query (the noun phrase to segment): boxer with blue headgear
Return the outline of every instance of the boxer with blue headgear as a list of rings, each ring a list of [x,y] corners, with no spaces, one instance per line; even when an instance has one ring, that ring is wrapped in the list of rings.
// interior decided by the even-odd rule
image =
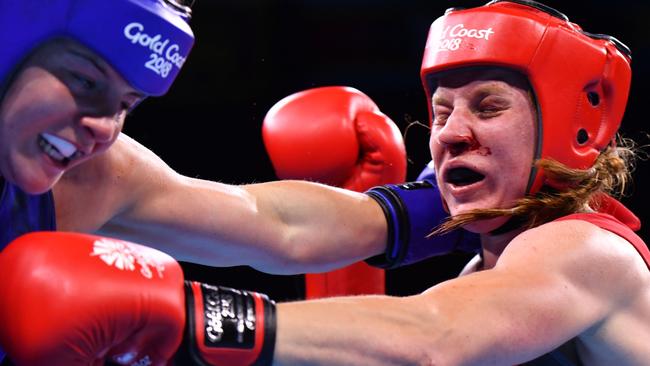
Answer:
[[[344,232],[339,244],[335,237],[322,238],[313,243],[310,256],[295,258],[295,249],[281,230],[283,223],[269,218],[267,206],[275,192],[268,192],[251,201],[258,187],[232,187],[180,176],[144,147],[121,133],[126,113],[147,97],[165,94],[186,60],[194,39],[189,25],[190,9],[176,0],[47,0],[0,3],[0,36],[5,49],[0,59],[0,89],[3,95],[0,110],[0,168],[3,192],[0,199],[0,247],[24,240],[43,250],[53,250],[62,254],[62,259],[75,261],[74,251],[60,249],[84,237],[49,234],[38,236],[22,235],[30,232],[55,230],[95,232],[135,240],[169,251],[179,259],[214,265],[254,264],[260,269],[277,272],[330,268],[382,252],[385,241],[381,234],[368,238],[377,247],[353,251],[341,250],[340,263],[323,262],[321,258],[332,251],[331,239],[343,248],[350,242],[359,243],[357,232]],[[145,314],[133,309],[107,323],[83,322],[103,306],[72,307],[68,316],[46,316],[64,323],[49,325],[60,333],[46,342],[40,339],[15,337],[34,333],[19,331],[15,324],[34,317],[30,307],[21,305],[26,296],[0,306],[3,319],[0,340],[18,364],[69,364],[69,358],[110,357],[117,362],[145,362],[167,356],[179,345],[183,325],[187,328],[185,340],[193,357],[234,357],[229,363],[266,359],[273,348],[273,326],[262,326],[273,319],[273,305],[265,296],[218,290],[237,304],[252,304],[229,322],[227,335],[220,335],[210,347],[197,346],[193,332],[212,322],[200,318],[215,308],[201,301],[202,292],[210,297],[221,296],[212,288],[188,284],[185,295],[177,276],[167,275],[176,297],[187,300],[188,317],[180,307],[172,311],[161,303],[154,304],[155,313]],[[134,345],[161,332],[171,340],[163,343],[158,336],[161,352],[132,354],[120,333],[140,330]],[[114,241],[94,240],[105,255],[134,259],[149,272],[148,260]],[[380,159],[373,155],[375,163],[405,166],[399,133],[385,139],[384,148],[399,152]],[[0,298],[16,298],[15,282],[23,282],[26,291],[46,289],[22,279],[22,274],[6,282]],[[95,298],[84,291],[76,294],[53,288],[54,304],[77,299],[78,304]],[[121,290],[102,301],[113,303],[108,312],[125,303],[117,293],[129,296],[127,290],[109,276],[108,280]],[[234,351],[251,343],[247,336],[240,340],[240,321],[253,323],[251,329],[255,345],[251,350]],[[276,235],[253,236],[245,223],[259,220]],[[376,184],[386,181],[387,174],[361,170],[357,174]],[[20,262],[7,248],[1,256],[10,269]],[[85,335],[110,334],[118,337],[98,339],[91,345],[85,344]],[[389,119],[372,134],[380,139],[383,129],[396,129]],[[149,319],[132,330],[131,316]],[[290,185],[283,189],[297,201],[303,200]],[[383,217],[369,217],[378,224],[384,224]],[[76,276],[57,274],[67,282]],[[31,352],[33,340],[42,352]],[[358,204],[356,198],[338,205]],[[152,285],[151,290],[162,294],[160,286]],[[86,276],[95,285],[101,278]],[[223,348],[225,356],[216,352],[210,348]],[[82,321],[74,326],[69,316]],[[374,205],[366,199],[362,206]],[[189,316],[196,310],[197,320]],[[358,220],[364,228],[367,220]],[[75,264],[65,266],[75,271]],[[53,346],[62,340],[66,345]],[[255,321],[260,330],[255,334]]]
[[[52,0],[41,2],[3,2],[0,6],[0,39],[3,45],[3,54],[0,60],[0,76],[5,84],[9,81],[9,77],[38,46],[57,38],[71,39],[83,45],[101,57],[125,79],[134,88],[146,95],[159,96],[167,92],[187,58],[194,42],[194,37],[189,25],[191,9],[174,0],[127,1],[75,0]]]
[[[5,164],[2,175],[10,184],[14,184],[31,193],[41,193],[48,190],[64,170],[91,157],[109,145],[118,136],[124,111],[132,108],[146,96],[159,96],[167,91],[180,70],[193,45],[194,37],[189,25],[190,9],[174,1],[132,1],[55,0],[44,2],[3,2],[0,6],[0,37],[3,47],[0,69],[2,103],[3,145],[1,157]],[[33,131],[37,136],[23,136],[15,133],[19,126],[22,133],[28,133],[29,128],[23,120],[28,120],[32,126],[42,114],[51,119],[56,118],[58,114],[72,124],[77,117],[96,139],[73,137],[72,127],[64,131],[63,122]],[[117,122],[111,131],[106,123],[94,124],[84,119],[83,113],[98,118],[109,117]],[[27,163],[37,154],[36,150],[44,152],[48,159],[40,166]],[[60,110],[66,103],[53,101],[60,96],[77,105],[68,111]],[[47,83],[43,70],[58,80]],[[52,92],[60,87],[68,89],[68,95]],[[41,104],[39,99],[47,89],[48,95]],[[24,87],[37,85],[39,90]]]
[[[192,9],[175,0],[50,0],[46,1],[4,1],[0,3],[0,42],[2,49],[0,60],[0,182],[2,191],[0,202],[0,248],[25,232],[56,229],[54,199],[51,189],[64,172],[102,152],[118,137],[124,118],[124,110],[131,109],[145,97],[165,94],[178,74],[194,43],[194,37],[189,24]]]

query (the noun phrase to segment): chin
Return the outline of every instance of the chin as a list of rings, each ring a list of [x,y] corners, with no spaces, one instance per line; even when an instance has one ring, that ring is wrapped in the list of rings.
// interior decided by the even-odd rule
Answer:
[[[38,184],[31,184],[25,185],[21,184],[17,184],[23,191],[29,194],[34,195],[42,194],[48,191],[53,187],[54,183],[48,185]]]
[[[18,179],[14,181],[10,179],[7,180],[16,185],[25,192],[29,194],[35,195],[44,193],[52,189],[53,186],[57,183],[61,176],[56,176],[58,177],[45,179],[46,178],[34,179]]]
[[[474,233],[481,234],[488,234],[493,231],[497,229],[506,223],[509,219],[509,217],[500,217],[492,219],[484,220],[480,220],[472,222],[463,226],[463,229]]]

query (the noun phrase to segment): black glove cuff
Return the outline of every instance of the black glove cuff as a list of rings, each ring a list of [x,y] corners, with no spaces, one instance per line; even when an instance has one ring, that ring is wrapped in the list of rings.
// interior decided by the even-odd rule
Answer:
[[[263,294],[228,288],[194,283],[186,281],[185,285],[187,316],[183,342],[174,359],[174,365],[180,365],[213,366],[218,365],[271,365],[275,347],[276,325],[275,303]],[[203,342],[196,338],[196,329],[199,324],[197,316],[203,316],[202,323]],[[196,285],[200,286],[200,292],[202,307],[198,308]],[[219,350],[224,350],[224,354],[220,357]],[[261,345],[255,343],[261,339]],[[260,307],[264,310],[259,312]]]

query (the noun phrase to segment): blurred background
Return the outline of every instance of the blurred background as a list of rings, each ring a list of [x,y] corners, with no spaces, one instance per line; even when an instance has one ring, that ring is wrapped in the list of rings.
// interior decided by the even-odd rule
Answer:
[[[421,127],[405,128],[413,121],[427,122],[427,108],[419,77],[421,58],[430,24],[449,7],[470,7],[482,5],[487,1],[407,0],[196,0],[192,24],[197,40],[195,47],[171,92],[162,98],[148,100],[135,111],[127,122],[125,132],[153,150],[178,172],[189,176],[235,184],[269,181],[276,178],[260,137],[262,121],[268,109],[285,96],[304,89],[330,85],[348,85],[363,91],[374,100],[383,112],[392,118],[404,134],[409,158],[408,179],[414,179],[430,159],[428,149],[428,129]],[[646,86],[650,80],[649,2],[637,0],[576,0],[570,1],[548,0],[544,3],[561,11],[588,32],[610,34],[632,48],[633,79],[631,96],[621,132],[643,144],[648,144],[645,109]],[[260,273],[247,267],[213,268],[183,263],[186,274],[193,279],[265,292],[278,301],[297,299],[304,297],[303,276],[277,276]],[[395,295],[415,294],[443,280],[456,276],[469,257],[455,254],[429,260],[387,273],[387,293]],[[635,174],[635,183],[624,201],[647,225],[650,219],[649,165],[648,161],[640,161]],[[648,243],[650,231],[645,226],[640,234]],[[215,215],[228,215],[215,206]]]

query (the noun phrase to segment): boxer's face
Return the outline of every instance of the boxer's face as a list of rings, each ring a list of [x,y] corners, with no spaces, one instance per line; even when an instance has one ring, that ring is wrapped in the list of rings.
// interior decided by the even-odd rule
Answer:
[[[472,209],[512,207],[516,199],[524,197],[534,157],[536,122],[535,108],[529,95],[527,83],[523,77],[513,72],[492,69],[450,73],[441,79],[432,99],[434,115],[430,143],[431,152],[437,171],[437,177],[441,193],[449,208],[451,214],[463,213]],[[506,217],[469,224],[466,229],[485,234],[506,222]]]
[[[122,127],[127,110],[140,100],[141,96],[104,61],[91,51],[77,43],[69,40],[57,40],[40,47],[29,57],[14,77],[2,100],[0,108],[0,175],[32,194],[49,190],[66,170],[106,150],[116,139]]]

